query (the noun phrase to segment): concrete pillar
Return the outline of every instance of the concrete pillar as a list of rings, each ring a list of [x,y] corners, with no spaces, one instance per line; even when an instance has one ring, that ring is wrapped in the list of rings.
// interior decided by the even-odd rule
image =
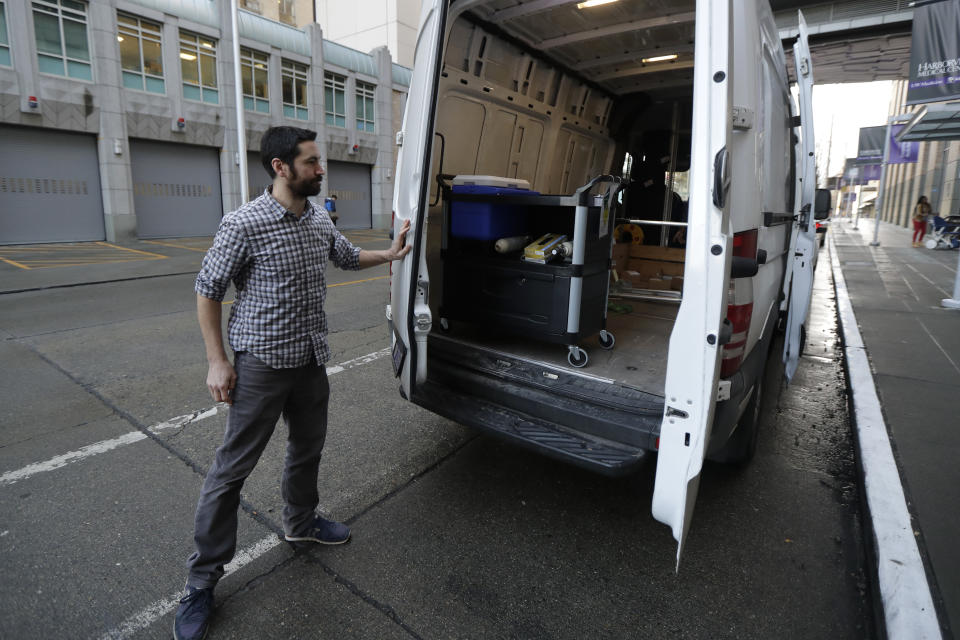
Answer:
[[[325,170],[328,166],[328,143],[324,111],[324,76],[323,33],[319,24],[312,23],[305,26],[304,30],[309,38],[311,57],[311,62],[308,72],[308,83],[307,81],[309,118],[305,126],[318,132],[317,141],[320,148],[321,160]],[[321,202],[328,194],[329,183],[325,179],[322,184],[322,190],[318,198]]]
[[[108,2],[91,2],[88,6],[88,29],[94,77],[97,81],[99,116],[98,155],[106,237],[111,242],[128,241],[136,238],[136,221],[134,210],[129,144],[127,138],[119,50],[116,32],[116,19],[113,7]]]
[[[241,178],[238,163],[239,146],[237,137],[238,127],[236,111],[233,40],[230,0],[217,0],[220,19],[220,39],[217,44],[217,66],[219,98],[223,110],[224,138],[220,161],[220,169],[223,212],[227,213],[236,210],[241,204]]]
[[[394,159],[393,154],[394,131],[392,95],[392,61],[389,49],[382,45],[371,52],[377,67],[378,79],[375,95],[375,111],[378,153],[371,177],[372,225],[373,229],[389,229],[392,220],[393,176]]]
[[[949,215],[960,215],[960,142],[949,142],[947,152],[943,155],[946,159],[943,166],[942,199],[940,214],[945,217]]]

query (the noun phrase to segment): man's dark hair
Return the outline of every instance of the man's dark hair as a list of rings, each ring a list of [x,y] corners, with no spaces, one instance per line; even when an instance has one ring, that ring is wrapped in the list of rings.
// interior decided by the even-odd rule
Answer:
[[[334,200],[338,199],[337,198],[337,195],[335,194],[331,194],[330,197]]]
[[[272,159],[277,158],[286,164],[292,165],[294,159],[298,154],[298,145],[302,142],[316,140],[317,133],[311,130],[287,126],[270,127],[262,136],[260,146],[260,158],[263,166],[272,179],[277,176],[272,166]]]

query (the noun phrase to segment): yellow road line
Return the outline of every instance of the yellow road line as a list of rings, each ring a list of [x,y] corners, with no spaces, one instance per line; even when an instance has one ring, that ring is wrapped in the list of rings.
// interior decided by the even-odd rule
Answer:
[[[384,279],[391,277],[389,275],[376,277],[360,280],[341,283],[330,285],[326,288],[330,288],[355,284],[367,282]]]
[[[166,256],[159,254],[119,246],[105,242],[97,242],[96,244],[122,250],[136,253],[144,255],[153,257],[155,259],[165,259],[169,256]]]
[[[29,270],[32,268],[30,267],[15,261],[0,257],[0,261],[7,263],[22,269]]]
[[[168,243],[157,241],[142,240],[141,242],[163,246],[193,251],[202,252],[206,253],[207,249],[201,249],[178,244]]]

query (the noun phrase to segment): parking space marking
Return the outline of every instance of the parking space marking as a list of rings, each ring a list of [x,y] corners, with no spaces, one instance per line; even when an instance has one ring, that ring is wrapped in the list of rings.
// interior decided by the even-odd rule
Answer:
[[[171,243],[167,242],[144,240],[143,243],[153,244],[161,246],[181,249],[198,252],[206,253],[209,247],[205,248],[193,247],[181,244]]]
[[[150,626],[157,620],[171,612],[176,608],[182,595],[183,591],[179,590],[164,599],[150,605],[134,615],[129,617],[120,625],[101,636],[101,640],[125,640],[137,632]],[[232,561],[224,566],[224,577],[228,576],[261,556],[278,545],[280,541],[278,536],[271,534],[249,547],[238,552]]]
[[[0,487],[11,485],[40,473],[56,470],[63,467],[147,438],[148,434],[141,431],[133,431],[114,438],[94,443],[44,461],[33,463],[19,469],[0,475]],[[180,428],[216,415],[229,405],[219,403],[213,407],[197,411],[191,414],[176,417],[150,427],[147,431],[154,434],[173,428]],[[389,354],[391,350],[389,347],[328,367],[326,375],[330,376],[377,360]]]
[[[11,245],[0,248],[0,261],[25,270],[44,268],[68,267],[128,262],[135,261],[168,259],[165,255],[117,245],[101,241],[69,243],[56,243],[37,245]]]

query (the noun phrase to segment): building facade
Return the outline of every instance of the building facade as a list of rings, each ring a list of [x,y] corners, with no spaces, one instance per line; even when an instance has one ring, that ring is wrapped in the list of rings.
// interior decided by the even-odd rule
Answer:
[[[285,124],[315,129],[328,174],[321,197],[336,192],[341,226],[348,228],[387,228],[390,224],[396,145],[411,71],[393,63],[385,46],[366,54],[323,39],[320,27],[312,23],[302,30],[241,10],[238,22],[248,176],[240,177],[235,96],[234,63],[230,0],[0,0],[0,244],[205,235],[214,234],[222,214],[241,205],[241,179],[247,180],[252,198],[270,181],[258,158],[260,137],[268,127]]]
[[[386,44],[395,61],[408,67],[413,66],[421,5],[420,0],[321,0],[316,0],[316,22],[320,24],[327,38],[360,50],[368,50]]]
[[[960,142],[938,141],[919,142],[918,162],[888,165],[886,178],[880,203],[880,216],[883,220],[909,228],[913,209],[921,195],[927,196],[934,212],[942,216],[960,215]],[[905,106],[908,80],[894,82],[889,111],[890,115],[915,112],[920,106]]]

